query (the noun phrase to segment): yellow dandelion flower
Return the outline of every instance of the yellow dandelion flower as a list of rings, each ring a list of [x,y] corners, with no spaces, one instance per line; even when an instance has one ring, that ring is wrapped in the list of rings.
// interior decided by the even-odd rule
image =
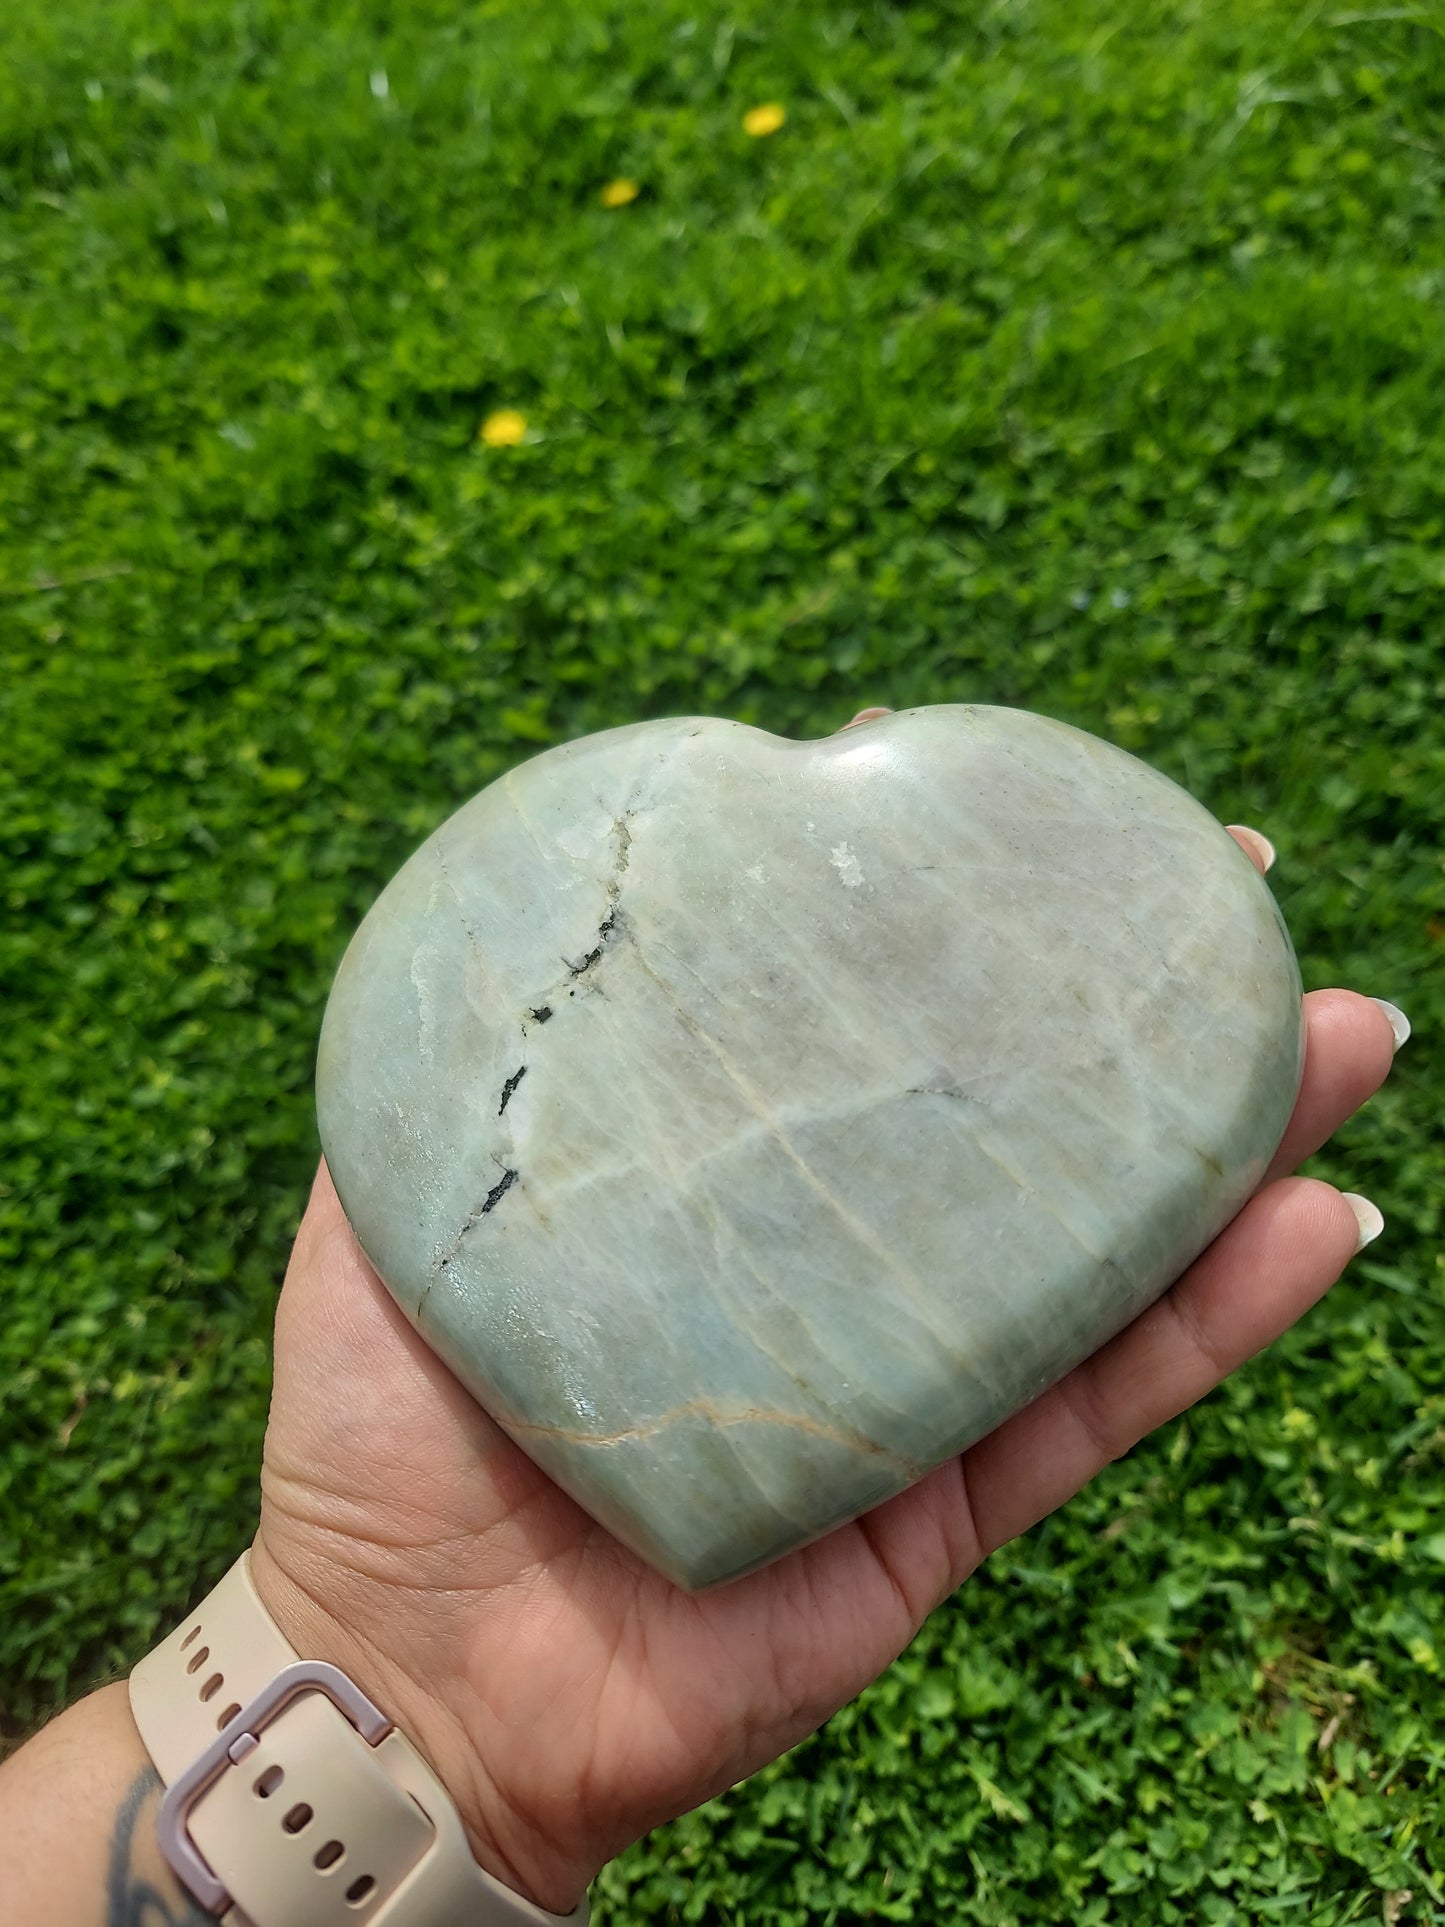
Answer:
[[[524,440],[528,426],[526,417],[515,409],[502,409],[489,414],[481,424],[479,431],[479,438],[489,447],[510,447],[518,445]]]
[[[751,137],[762,138],[773,134],[784,126],[786,119],[786,111],[780,103],[770,102],[753,107],[744,115],[742,124],[745,131]]]
[[[636,199],[640,191],[638,182],[627,178],[619,178],[608,183],[600,190],[599,199],[603,208],[614,209],[624,207]]]

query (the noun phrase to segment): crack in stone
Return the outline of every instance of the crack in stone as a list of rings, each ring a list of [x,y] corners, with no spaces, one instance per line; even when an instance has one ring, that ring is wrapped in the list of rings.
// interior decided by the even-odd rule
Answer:
[[[628,866],[632,835],[630,826],[633,819],[638,813],[635,805],[631,804],[625,808],[621,818],[614,815],[611,835],[617,845],[614,861],[614,889],[620,886],[620,879]]]
[[[804,1415],[756,1407],[728,1410],[705,1396],[691,1399],[658,1415],[655,1419],[605,1434],[590,1433],[508,1418],[504,1422],[509,1433],[548,1439],[562,1444],[603,1447],[653,1438],[683,1419],[695,1416],[720,1429],[749,1424],[771,1425],[799,1431],[869,1457],[883,1459],[911,1483],[924,1475],[927,1468],[895,1452],[863,1433],[831,1425]]]
[[[519,1178],[520,1172],[514,1167],[508,1166],[503,1169],[502,1177],[491,1188],[483,1202],[470,1213],[446,1251],[433,1265],[431,1274],[417,1304],[417,1316],[419,1316],[433,1285],[442,1272],[451,1264],[469,1231],[484,1217],[493,1211],[506,1193]]]
[[[492,1188],[476,1215],[480,1217],[492,1211],[500,1199],[517,1179],[520,1173],[514,1168],[505,1169],[502,1177]]]
[[[636,802],[628,802],[621,815],[612,814],[608,841],[613,845],[612,872],[604,884],[606,908],[597,929],[596,940],[582,956],[575,960],[562,957],[567,975],[549,988],[540,1004],[529,1009],[529,1014],[536,1022],[545,1022],[553,1013],[551,1001],[564,988],[569,996],[575,995],[578,980],[587,975],[602,958],[609,939],[619,928],[621,920],[619,907],[622,885],[621,880],[628,868],[633,837],[631,825],[639,812]],[[599,798],[599,805],[605,809],[607,805]]]
[[[524,1062],[504,1083],[497,1113],[499,1117],[505,1113],[509,1101],[527,1072],[528,1066]]]
[[[613,905],[598,927],[598,941],[579,961],[568,965],[568,976],[574,980],[586,974],[601,957],[608,938],[616,928],[618,915],[615,905],[617,901],[613,896]],[[615,891],[617,885],[611,884],[608,889]]]
[[[630,824],[637,811],[629,805],[620,817],[613,815],[609,838],[614,844],[613,873],[605,885],[608,908],[598,928],[598,940],[578,963],[569,965],[569,976],[575,979],[586,973],[601,957],[608,938],[617,927],[621,880],[628,867],[632,836]]]
[[[568,974],[540,999],[528,1005],[520,1027],[525,1038],[528,1019],[540,1026],[554,1016],[553,1000],[559,987],[567,987],[569,996],[575,994],[575,981],[587,973],[600,960],[609,938],[619,926],[618,904],[622,878],[628,868],[632,838],[631,824],[638,813],[636,789],[620,815],[611,812],[612,873],[604,884],[607,906],[593,946],[577,963],[562,959]],[[507,1165],[483,1202],[471,1212],[443,1255],[436,1261],[416,1307],[418,1317],[438,1276],[451,1264],[469,1231],[495,1208],[520,1175],[514,1166]],[[464,933],[484,962],[487,954],[469,920],[463,900],[447,867],[441,845],[437,849],[437,870],[454,902]],[[517,816],[543,860],[550,862],[537,831],[520,805],[508,781],[507,789]],[[528,1068],[525,1062],[504,1081],[497,1114],[501,1118]],[[599,806],[607,810],[607,804],[599,797]]]

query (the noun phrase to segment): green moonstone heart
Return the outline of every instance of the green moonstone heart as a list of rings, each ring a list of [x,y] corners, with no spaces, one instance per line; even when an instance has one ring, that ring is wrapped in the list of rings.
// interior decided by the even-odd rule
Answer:
[[[545,752],[487,788],[435,833],[384,891],[347,952],[327,1010],[318,1065],[321,1138],[360,1243],[421,1333],[514,1439],[595,1518],[679,1584],[701,1588],[764,1563],[885,1499],[996,1425],[1148,1306],[1230,1219],[1259,1183],[1291,1112],[1302,1064],[1300,984],[1288,936],[1268,889],[1230,837],[1183,791],[1130,756],[1060,723],[1002,708],[943,706],[910,710],[821,741],[791,742],[727,720],[672,719],[619,728]]]

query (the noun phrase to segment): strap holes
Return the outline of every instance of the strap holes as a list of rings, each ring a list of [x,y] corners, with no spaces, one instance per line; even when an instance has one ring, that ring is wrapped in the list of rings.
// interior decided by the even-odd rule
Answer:
[[[263,1772],[254,1783],[253,1789],[258,1798],[266,1799],[281,1785],[284,1778],[284,1771],[280,1766],[272,1765]]]
[[[191,1645],[200,1634],[202,1628],[197,1623],[185,1636],[181,1643],[182,1652]]]
[[[194,1674],[205,1662],[209,1657],[209,1647],[202,1646],[195,1652],[187,1663],[186,1670],[188,1674]]]
[[[217,1716],[217,1730],[219,1731],[225,1728],[236,1716],[241,1710],[240,1704],[233,1703]]]
[[[326,1842],[313,1857],[313,1863],[319,1870],[327,1871],[344,1857],[345,1849],[342,1843],[334,1839]]]
[[[288,1833],[296,1834],[302,1831],[311,1821],[314,1816],[313,1808],[308,1804],[301,1802],[292,1807],[284,1817],[283,1826]]]
[[[361,1906],[375,1889],[376,1882],[373,1876],[366,1874],[357,1878],[346,1890],[346,1900],[353,1906]]]
[[[206,1702],[213,1698],[225,1682],[222,1674],[216,1673],[210,1676],[201,1687],[199,1696],[202,1702]]]

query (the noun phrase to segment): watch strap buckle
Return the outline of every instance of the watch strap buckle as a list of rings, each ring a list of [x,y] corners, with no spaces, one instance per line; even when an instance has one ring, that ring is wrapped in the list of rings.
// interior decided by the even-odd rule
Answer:
[[[232,1902],[230,1893],[204,1859],[190,1835],[189,1816],[196,1803],[231,1766],[239,1765],[258,1747],[260,1733],[303,1693],[320,1692],[335,1706],[370,1745],[375,1746],[391,1732],[393,1725],[343,1671],[327,1662],[299,1660],[282,1668],[191,1762],[166,1790],[157,1824],[160,1850],[184,1886],[207,1911],[219,1915]]]

